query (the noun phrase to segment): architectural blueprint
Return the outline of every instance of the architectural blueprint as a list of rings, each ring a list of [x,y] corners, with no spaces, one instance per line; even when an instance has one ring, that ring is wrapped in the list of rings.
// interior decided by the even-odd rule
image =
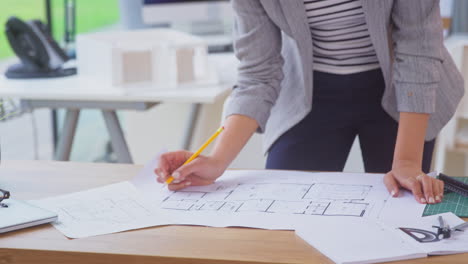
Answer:
[[[129,182],[121,182],[89,190],[31,202],[41,207],[51,210],[58,214],[59,218],[53,225],[60,231],[68,237],[73,238],[79,238],[111,233],[140,228],[157,225],[162,225],[166,223],[161,217],[157,218],[156,208],[152,202],[142,196],[136,188]]]
[[[228,170],[213,184],[205,186],[192,186],[176,192],[171,191],[156,182],[153,170],[156,165],[156,160],[147,165],[131,182],[122,182],[80,192],[34,201],[39,206],[55,212],[59,215],[59,220],[53,225],[68,237],[77,238],[110,233],[152,226],[173,224],[186,225],[199,225],[219,227],[237,226],[257,228],[292,230],[299,224],[318,225],[330,219],[364,219],[393,218],[400,219],[402,215],[421,216],[424,206],[417,203],[410,195],[404,199],[392,199],[383,183],[383,175],[378,174],[318,173],[292,171],[252,170]]]
[[[270,171],[266,170],[252,171],[236,170],[227,172],[213,185],[190,187],[174,192],[163,190],[158,194],[159,208],[163,214],[176,224],[186,224],[216,226],[240,226],[273,229],[293,229],[296,223],[305,221],[310,223],[324,221],[324,217],[341,217],[378,218],[382,214],[393,214],[392,208],[385,208],[391,198],[383,183],[383,175],[377,174],[329,173],[315,173],[291,171]],[[413,209],[423,210],[415,201]]]
[[[249,212],[278,213],[287,214],[320,215],[333,215],[352,216],[363,217],[370,203],[366,202],[366,197],[372,189],[372,185],[351,185],[324,183],[296,184],[297,183],[258,183],[254,184],[246,183],[240,183],[234,186],[227,186],[220,185],[213,191],[183,190],[169,194],[164,200],[160,207],[163,209],[194,211]]]

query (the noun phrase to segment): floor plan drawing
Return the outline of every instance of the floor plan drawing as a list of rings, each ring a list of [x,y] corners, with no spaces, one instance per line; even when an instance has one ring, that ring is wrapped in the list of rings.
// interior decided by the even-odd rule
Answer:
[[[370,185],[357,185],[322,183],[303,184],[295,183],[241,183],[231,186],[225,186],[221,185],[217,188],[211,191],[197,191],[183,190],[174,192],[165,198],[161,204],[161,208],[170,210],[203,211],[246,212],[255,212],[289,214],[352,216],[360,217],[364,215],[369,204],[364,201],[373,187]]]
[[[95,235],[111,233],[153,225],[166,224],[162,217],[155,217],[157,213],[153,202],[146,199],[131,183],[127,181],[113,184],[92,189],[51,198],[47,198],[40,201],[30,201],[37,205],[54,212],[58,214],[58,220],[52,224],[69,238],[80,238]]]
[[[101,200],[94,201],[92,205],[80,203],[70,204],[63,205],[57,209],[62,217],[62,219],[66,217],[70,221],[82,222],[87,221],[101,221],[107,223],[108,225],[126,223],[133,221],[135,215],[149,217],[153,213],[143,205],[134,199],[117,197],[107,197]]]
[[[245,227],[275,230],[295,230],[297,226],[320,226],[331,221],[347,223],[351,221],[385,221],[389,223],[400,223],[402,216],[415,218],[419,218],[424,210],[424,205],[417,203],[411,193],[402,191],[398,198],[392,198],[382,181],[384,174],[332,173],[320,173],[273,170],[228,170],[213,184],[202,186],[190,186],[178,191],[171,191],[167,187],[163,188],[154,179],[153,168],[150,163],[132,182],[128,181],[120,182],[91,189],[29,202],[58,214],[58,221],[52,224],[65,235],[71,238],[79,238],[154,226],[169,225],[196,225],[218,227]]]

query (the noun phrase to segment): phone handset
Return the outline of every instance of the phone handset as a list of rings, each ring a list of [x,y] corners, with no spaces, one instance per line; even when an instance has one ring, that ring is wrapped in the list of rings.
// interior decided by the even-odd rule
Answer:
[[[69,60],[68,56],[64,52],[48,32],[46,27],[40,20],[32,20],[25,22],[16,17],[11,17],[6,24],[6,34],[12,49],[21,61],[21,63],[10,66],[5,74],[7,78],[17,79],[32,78],[48,78],[69,76],[76,74],[76,68],[70,68],[66,69],[62,68],[63,64]]]

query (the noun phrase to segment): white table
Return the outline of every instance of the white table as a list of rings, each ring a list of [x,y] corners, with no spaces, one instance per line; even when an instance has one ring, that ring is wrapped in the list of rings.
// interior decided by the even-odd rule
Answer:
[[[188,118],[182,146],[185,150],[189,148],[201,104],[213,103],[228,93],[231,85],[225,84],[207,84],[199,83],[182,85],[175,88],[152,87],[148,84],[133,85],[124,88],[108,86],[97,83],[92,80],[76,76],[52,79],[45,79],[13,80],[7,79],[1,75],[0,80],[0,97],[8,97],[19,98],[23,106],[31,110],[38,108],[48,108],[53,109],[62,108],[66,109],[66,113],[63,130],[60,136],[54,159],[64,161],[69,160],[79,115],[82,109],[97,109],[102,111],[110,137],[112,146],[120,163],[133,163],[119,120],[116,114],[116,110],[146,110],[158,104],[168,102],[191,103],[192,107]]]

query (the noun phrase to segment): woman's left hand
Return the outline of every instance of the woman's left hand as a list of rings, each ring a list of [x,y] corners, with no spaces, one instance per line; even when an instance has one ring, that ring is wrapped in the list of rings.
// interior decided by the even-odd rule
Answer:
[[[443,197],[444,187],[443,181],[433,178],[422,172],[421,168],[422,167],[415,162],[409,161],[398,161],[394,163],[392,170],[385,175],[384,182],[388,190],[392,195],[393,197],[397,197],[399,192],[400,186],[411,191],[418,202],[424,204],[428,203],[432,204],[441,202]]]

